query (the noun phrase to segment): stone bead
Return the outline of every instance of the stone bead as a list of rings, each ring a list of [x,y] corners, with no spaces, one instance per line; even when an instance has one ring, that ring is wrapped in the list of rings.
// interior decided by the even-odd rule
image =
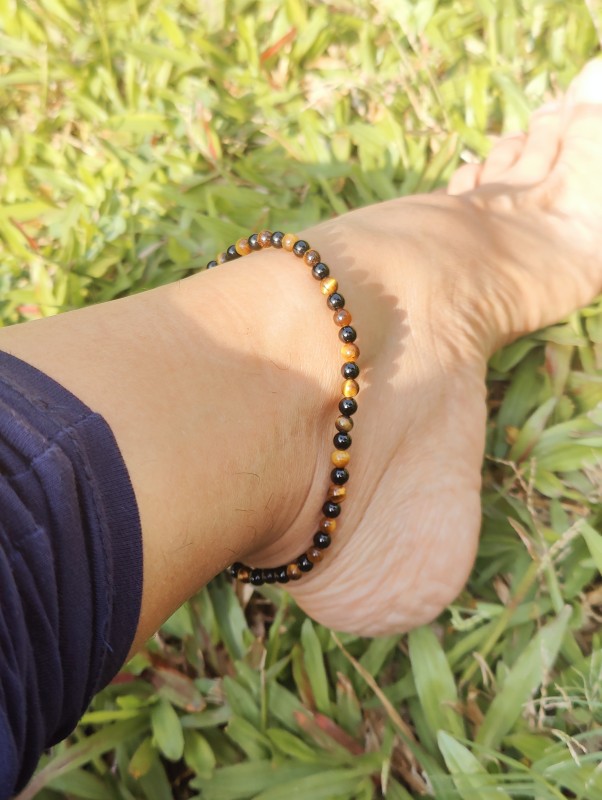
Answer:
[[[325,263],[320,262],[313,267],[312,272],[313,277],[317,280],[321,280],[329,276],[330,272],[329,268]]]
[[[308,557],[305,553],[297,559],[297,564],[302,572],[309,572],[313,567],[313,563]]]
[[[346,496],[346,487],[337,485],[333,485],[329,487],[328,493],[327,500],[332,503],[342,503]]]
[[[280,566],[282,567],[274,568],[274,572],[277,582],[284,584],[289,582],[289,578],[287,572],[287,566]]]
[[[359,392],[359,384],[354,380],[350,379],[343,382],[342,391],[344,397],[348,398],[352,398],[356,396]]]
[[[338,292],[336,291],[328,297],[327,302],[328,306],[334,311],[343,308],[345,304],[345,300],[343,296]]]
[[[349,474],[347,470],[343,468],[336,468],[331,471],[330,477],[332,482],[338,485],[342,485],[346,483],[349,479]]]
[[[346,450],[352,445],[352,440],[348,433],[342,432],[338,432],[333,438],[333,444],[337,450]]]
[[[301,579],[302,574],[301,570],[297,563],[290,563],[287,567],[287,575],[289,579],[294,581]]]
[[[258,235],[258,243],[261,248],[266,248],[271,246],[272,240],[272,232],[268,230],[262,230]]]
[[[312,268],[318,264],[321,260],[320,254],[316,250],[310,249],[305,253],[303,258],[305,263],[308,267]]]
[[[218,264],[217,260],[212,260],[208,262],[206,266],[206,269],[210,269],[214,268],[218,266]]]
[[[276,231],[272,233],[271,242],[273,247],[278,249],[282,249],[283,243],[284,233],[280,231]]]
[[[308,560],[313,564],[320,562],[324,556],[322,550],[317,547],[311,547],[306,553]]]
[[[327,533],[319,532],[313,536],[313,542],[316,547],[320,549],[325,549],[329,547],[331,543],[331,537]]]
[[[301,239],[296,241],[292,249],[293,254],[301,259],[310,248],[309,242]]]
[[[298,237],[292,233],[288,233],[283,237],[282,244],[283,249],[288,251],[292,251],[295,244],[298,240]]]
[[[348,417],[342,415],[337,418],[335,422],[336,429],[344,433],[349,433],[353,428],[354,424],[352,419]]]
[[[350,454],[346,451],[335,450],[331,455],[331,460],[334,466],[338,468],[340,467],[343,468],[349,463],[350,459]]]
[[[219,254],[217,260],[219,264],[223,264],[224,262],[225,264],[228,259],[227,254],[225,251]]]
[[[262,569],[252,569],[250,577],[250,582],[255,586],[261,586],[264,582],[263,577],[263,573]]]
[[[244,583],[249,582],[250,576],[250,569],[244,566],[238,571],[237,578],[238,580]]]
[[[331,295],[335,292],[338,287],[338,283],[336,279],[332,277],[328,277],[323,279],[320,284],[321,290],[324,295]]]
[[[229,572],[232,578],[237,578],[239,570],[244,568],[244,565],[240,562],[236,562],[229,567]]]
[[[359,357],[360,353],[359,347],[353,343],[345,343],[341,348],[341,356],[345,362],[350,362],[355,361]]]
[[[248,238],[240,238],[236,243],[235,247],[237,252],[240,256],[244,256],[249,254],[251,252],[251,248],[249,244]]]
[[[347,362],[341,367],[341,372],[342,376],[346,379],[354,379],[358,377],[360,373],[360,370],[358,366],[355,362]]]
[[[357,337],[357,333],[353,327],[349,326],[345,326],[340,329],[339,333],[339,337],[342,342],[346,343],[350,343],[354,342]]]
[[[319,527],[321,532],[326,533],[332,535],[336,529],[337,523],[335,519],[331,518],[325,518],[321,520]]]
[[[331,518],[335,518],[339,516],[341,512],[340,506],[336,503],[327,501],[323,504],[322,511],[326,517]]]
[[[275,583],[276,579],[275,570],[271,568],[266,568],[262,570],[263,574],[263,579],[265,583],[271,584]]]
[[[226,252],[227,258],[228,261],[232,261],[237,259],[240,258],[240,254],[237,252],[236,247],[235,245],[230,245],[232,246],[229,246]]]
[[[338,327],[342,327],[347,326],[351,323],[352,317],[349,311],[345,308],[341,308],[336,311],[333,317],[335,323]]]
[[[339,410],[343,416],[352,416],[356,412],[358,407],[357,402],[353,397],[344,397],[339,403]]]
[[[259,243],[258,238],[258,234],[254,233],[249,237],[248,242],[252,251],[258,251],[261,249],[261,245]]]

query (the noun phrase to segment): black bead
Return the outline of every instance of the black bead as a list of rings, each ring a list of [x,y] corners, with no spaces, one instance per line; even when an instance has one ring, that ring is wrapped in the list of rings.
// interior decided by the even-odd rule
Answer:
[[[345,450],[350,447],[352,442],[351,438],[348,433],[340,432],[335,435],[333,439],[333,443],[336,449],[341,450]]]
[[[232,245],[227,248],[226,254],[227,256],[227,260],[230,261],[237,259],[241,257],[239,253],[236,250],[236,249],[235,245]]]
[[[339,504],[333,503],[328,501],[322,506],[322,511],[325,516],[329,518],[335,518],[339,516],[341,512],[341,508]]]
[[[275,570],[271,568],[263,569],[263,578],[264,582],[269,584],[273,584],[276,580]]]
[[[230,566],[229,571],[231,577],[236,578],[240,569],[241,569],[245,566],[240,562],[236,562]]]
[[[360,370],[358,366],[355,362],[347,362],[341,367],[341,372],[342,376],[346,379],[354,379],[358,377],[360,373]]]
[[[282,241],[284,237],[284,233],[280,231],[276,231],[272,233],[271,242],[272,246],[278,249],[282,249]]]
[[[297,257],[303,257],[306,252],[310,249],[309,243],[304,240],[298,240],[294,245],[292,251]]]
[[[347,470],[343,468],[336,468],[331,471],[330,477],[333,483],[337,485],[342,485],[346,483],[349,479],[349,474]]]
[[[329,267],[322,262],[320,262],[312,268],[312,273],[313,277],[317,280],[321,280],[329,276],[330,272]]]
[[[339,410],[342,415],[349,417],[353,415],[357,410],[358,406],[354,398],[350,398],[344,397],[339,403]]]
[[[261,246],[258,241],[258,234],[254,233],[248,238],[249,246],[250,246],[252,250],[257,251],[262,249]]]
[[[262,569],[254,569],[251,571],[250,580],[251,584],[258,586],[263,585],[264,582]]]
[[[297,559],[297,564],[302,572],[309,572],[313,568],[313,564],[305,554],[304,554]]]
[[[335,292],[329,296],[327,300],[327,305],[333,310],[337,310],[344,307],[345,303],[344,297],[338,292]]]
[[[345,326],[339,330],[339,339],[345,343],[351,343],[355,341],[357,337],[357,334],[354,328],[350,326]]]
[[[329,534],[323,532],[319,532],[314,535],[313,540],[314,545],[318,548],[325,549],[329,547],[331,543],[331,538]]]
[[[287,566],[282,566],[274,569],[274,573],[276,577],[277,582],[284,584],[289,582],[289,578],[287,572]]]
[[[206,266],[206,269],[210,269],[214,268],[218,266],[218,262],[216,260],[212,260],[208,262]]]

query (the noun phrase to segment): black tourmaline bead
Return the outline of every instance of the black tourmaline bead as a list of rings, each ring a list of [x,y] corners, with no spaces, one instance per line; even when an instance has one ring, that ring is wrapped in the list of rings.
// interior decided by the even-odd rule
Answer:
[[[212,260],[207,263],[206,268],[209,269],[214,268],[218,266],[218,262],[216,260]]]
[[[345,343],[351,343],[355,341],[357,337],[357,334],[355,330],[352,326],[345,326],[339,330],[339,339]]]
[[[313,564],[305,554],[303,554],[297,559],[297,563],[302,572],[309,572],[313,568]]]
[[[251,571],[250,580],[251,584],[258,586],[263,585],[264,582],[262,569],[254,569]]]
[[[227,256],[227,260],[230,261],[237,259],[241,257],[239,253],[236,250],[236,249],[235,245],[230,245],[232,246],[229,246],[226,252]]]
[[[298,257],[303,257],[306,252],[310,249],[309,243],[304,240],[299,240],[294,244],[292,252]]]
[[[347,470],[343,468],[336,468],[331,471],[330,477],[333,483],[337,485],[342,485],[346,483],[349,479],[349,474]]]
[[[353,415],[357,410],[357,403],[354,398],[350,398],[344,397],[339,403],[339,410],[342,415],[349,417]]]
[[[264,583],[273,584],[276,580],[275,570],[271,568],[267,568],[262,570]]]
[[[327,501],[322,507],[322,511],[325,516],[331,518],[335,518],[339,516],[341,511],[341,508],[339,504]]]
[[[327,305],[333,310],[337,310],[344,307],[345,303],[344,297],[338,292],[335,292],[329,296],[327,300]]]
[[[280,231],[276,231],[272,233],[271,242],[272,246],[278,249],[282,249],[282,241],[284,237],[284,233]]]
[[[360,370],[358,366],[355,362],[347,362],[341,367],[341,372],[342,376],[346,379],[354,379],[358,377],[360,373]]]
[[[313,540],[315,546],[321,549],[327,549],[331,543],[331,538],[329,534],[321,532],[319,532],[314,535]]]
[[[248,238],[249,246],[250,246],[252,250],[257,251],[262,249],[261,246],[258,241],[258,234],[254,233]]]
[[[320,262],[312,268],[312,273],[313,277],[317,280],[321,280],[329,276],[330,272],[329,267],[322,262]]]
[[[236,578],[240,569],[244,566],[241,562],[236,562],[230,566],[229,570],[231,577]]]
[[[287,572],[287,566],[282,566],[274,569],[274,573],[278,582],[283,584],[289,582],[289,578]]]
[[[350,447],[352,442],[351,438],[348,434],[343,432],[340,432],[335,435],[333,439],[333,443],[336,449],[341,450],[345,450]]]

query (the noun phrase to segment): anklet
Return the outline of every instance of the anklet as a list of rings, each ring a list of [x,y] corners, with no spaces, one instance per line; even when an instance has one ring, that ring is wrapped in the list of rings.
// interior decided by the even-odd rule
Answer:
[[[327,305],[334,313],[334,322],[339,329],[339,337],[343,344],[341,350],[343,361],[341,372],[344,379],[342,386],[342,397],[338,406],[340,414],[334,423],[337,430],[333,440],[335,449],[331,456],[333,467],[330,477],[332,482],[322,509],[323,518],[313,538],[313,545],[290,563],[271,568],[254,568],[240,562],[233,563],[228,570],[231,576],[242,582],[258,586],[264,583],[286,583],[290,580],[298,580],[318,563],[322,561],[337,525],[336,518],[340,515],[342,502],[346,495],[345,483],[350,479],[347,467],[350,457],[348,450],[352,442],[349,434],[353,427],[352,415],[357,411],[356,396],[360,390],[356,380],[360,371],[356,362],[360,352],[356,344],[356,331],[350,324],[353,318],[345,306],[344,297],[339,293],[337,280],[330,276],[329,267],[321,261],[320,254],[305,241],[292,234],[265,230],[246,238],[242,238],[206,265],[208,269],[269,247],[284,250],[301,259],[309,267],[314,278],[319,281],[321,290],[327,299]]]

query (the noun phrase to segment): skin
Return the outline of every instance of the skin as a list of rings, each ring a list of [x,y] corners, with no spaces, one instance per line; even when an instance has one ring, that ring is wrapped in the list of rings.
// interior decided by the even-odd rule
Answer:
[[[447,193],[405,198],[356,211],[302,232],[338,279],[359,334],[361,391],[352,444],[348,494],[333,543],[321,565],[288,588],[309,615],[332,628],[375,636],[404,630],[433,619],[462,589],[474,560],[480,525],[480,474],[485,432],[485,375],[487,358],[504,343],[551,323],[592,300],[602,287],[599,220],[602,209],[602,65],[590,63],[562,101],[533,115],[528,133],[499,141],[484,164],[464,167],[453,177]],[[240,560],[263,566],[285,563],[310,546],[326,491],[341,378],[338,337],[329,312],[309,270],[289,254],[270,249],[160,289],[121,300],[0,331],[0,347],[44,370],[105,417],[115,434],[131,476],[143,524],[144,592],[134,651],[185,600],[228,564]]]

